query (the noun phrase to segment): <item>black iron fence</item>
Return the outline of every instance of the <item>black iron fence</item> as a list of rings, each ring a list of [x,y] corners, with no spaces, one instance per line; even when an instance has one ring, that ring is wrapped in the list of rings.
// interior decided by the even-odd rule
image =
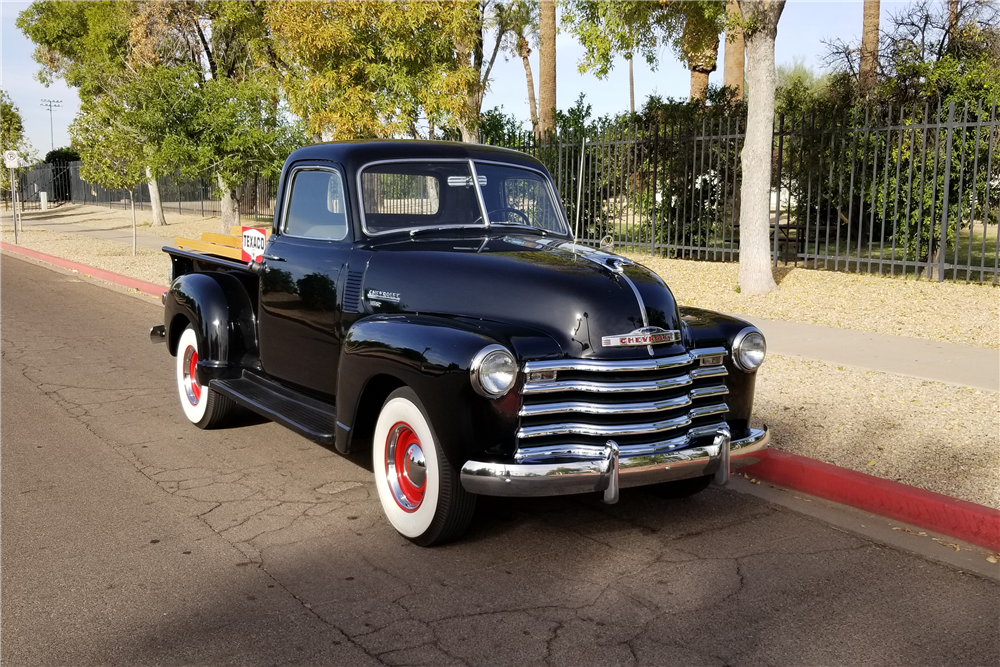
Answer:
[[[802,115],[777,117],[773,137],[770,228],[773,261],[814,268],[997,283],[1000,260],[1000,154],[1000,124],[995,103],[944,107],[925,105],[857,111],[836,117]],[[741,160],[746,118],[708,113],[700,117],[661,118],[659,122],[563,135],[544,143],[527,134],[501,143],[532,154],[545,163],[555,179],[569,219],[582,243],[613,243],[617,250],[647,252],[685,258],[730,261],[739,257]]]
[[[221,214],[221,195],[214,181],[203,179],[184,179],[167,176],[156,179],[162,208],[166,212],[204,216],[217,216]],[[235,190],[241,218],[258,221],[273,218],[278,179],[276,176],[267,177],[254,174],[249,176]],[[111,208],[127,208],[130,204],[129,194],[127,190],[108,189],[85,180],[79,175],[82,163],[76,162],[70,165],[71,199],[73,203],[107,206]],[[138,210],[149,210],[151,206],[150,190],[148,183],[142,183],[132,191]]]
[[[770,226],[773,262],[832,270],[997,283],[1000,276],[1000,124],[995,103],[945,107],[926,105],[856,111],[836,117],[798,115],[777,117],[773,136]],[[709,111],[702,115],[662,116],[657,122],[562,134],[542,143],[529,134],[501,142],[506,146],[538,157],[553,175],[568,218],[581,242],[596,245],[609,242],[618,250],[715,261],[734,261],[739,255],[741,160],[746,118]],[[39,192],[50,192],[49,200],[127,208],[128,191],[108,190],[80,178],[80,162],[67,165],[47,165],[21,173],[19,179],[25,207],[38,208]],[[164,210],[185,214],[218,215],[221,209],[218,189],[211,180],[168,178],[157,179]],[[264,221],[273,217],[278,178],[251,176],[236,190],[242,218]],[[133,191],[138,208],[150,208],[148,186],[144,183]]]

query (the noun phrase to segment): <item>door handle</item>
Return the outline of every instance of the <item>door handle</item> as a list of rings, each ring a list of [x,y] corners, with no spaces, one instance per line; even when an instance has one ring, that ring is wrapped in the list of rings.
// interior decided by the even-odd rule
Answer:
[[[262,254],[260,258],[271,261],[285,261],[284,258],[278,256],[266,254]]]

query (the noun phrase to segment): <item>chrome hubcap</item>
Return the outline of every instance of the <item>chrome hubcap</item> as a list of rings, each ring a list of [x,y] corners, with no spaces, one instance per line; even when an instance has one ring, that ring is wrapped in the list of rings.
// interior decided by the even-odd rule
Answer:
[[[198,357],[197,350],[192,346],[188,346],[185,351],[182,368],[182,384],[187,398],[192,405],[197,405],[200,399],[201,392],[201,388],[196,379],[196,368],[198,361]]]
[[[404,511],[411,512],[416,511],[420,506],[424,497],[426,481],[426,468],[424,454],[418,437],[407,423],[400,422],[393,426],[386,439],[386,476],[389,487],[395,501]]]

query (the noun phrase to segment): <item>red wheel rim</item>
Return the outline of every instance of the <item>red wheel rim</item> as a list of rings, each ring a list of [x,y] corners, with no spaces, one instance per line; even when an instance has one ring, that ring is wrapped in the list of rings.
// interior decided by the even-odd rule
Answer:
[[[387,436],[385,450],[386,476],[392,496],[399,507],[407,512],[414,512],[422,505],[426,487],[426,470],[422,446],[418,437],[411,427],[403,422],[398,422],[390,430]]]
[[[196,379],[196,369],[198,361],[198,355],[197,351],[194,347],[190,345],[185,349],[183,371],[183,383],[186,395],[189,401],[193,405],[199,404],[201,393],[201,388]]]

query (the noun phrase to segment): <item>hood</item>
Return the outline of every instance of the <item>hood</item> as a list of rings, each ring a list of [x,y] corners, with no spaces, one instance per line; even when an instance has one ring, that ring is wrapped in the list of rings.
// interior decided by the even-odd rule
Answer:
[[[369,313],[418,313],[465,317],[517,325],[542,331],[554,339],[568,356],[587,358],[650,358],[647,346],[603,346],[602,337],[624,335],[647,326],[676,332],[681,329],[677,306],[669,289],[655,273],[622,257],[577,245],[564,240],[515,234],[502,236],[416,239],[380,244],[370,260],[363,283],[363,298]],[[654,356],[669,356],[683,350],[678,342],[652,346]]]

